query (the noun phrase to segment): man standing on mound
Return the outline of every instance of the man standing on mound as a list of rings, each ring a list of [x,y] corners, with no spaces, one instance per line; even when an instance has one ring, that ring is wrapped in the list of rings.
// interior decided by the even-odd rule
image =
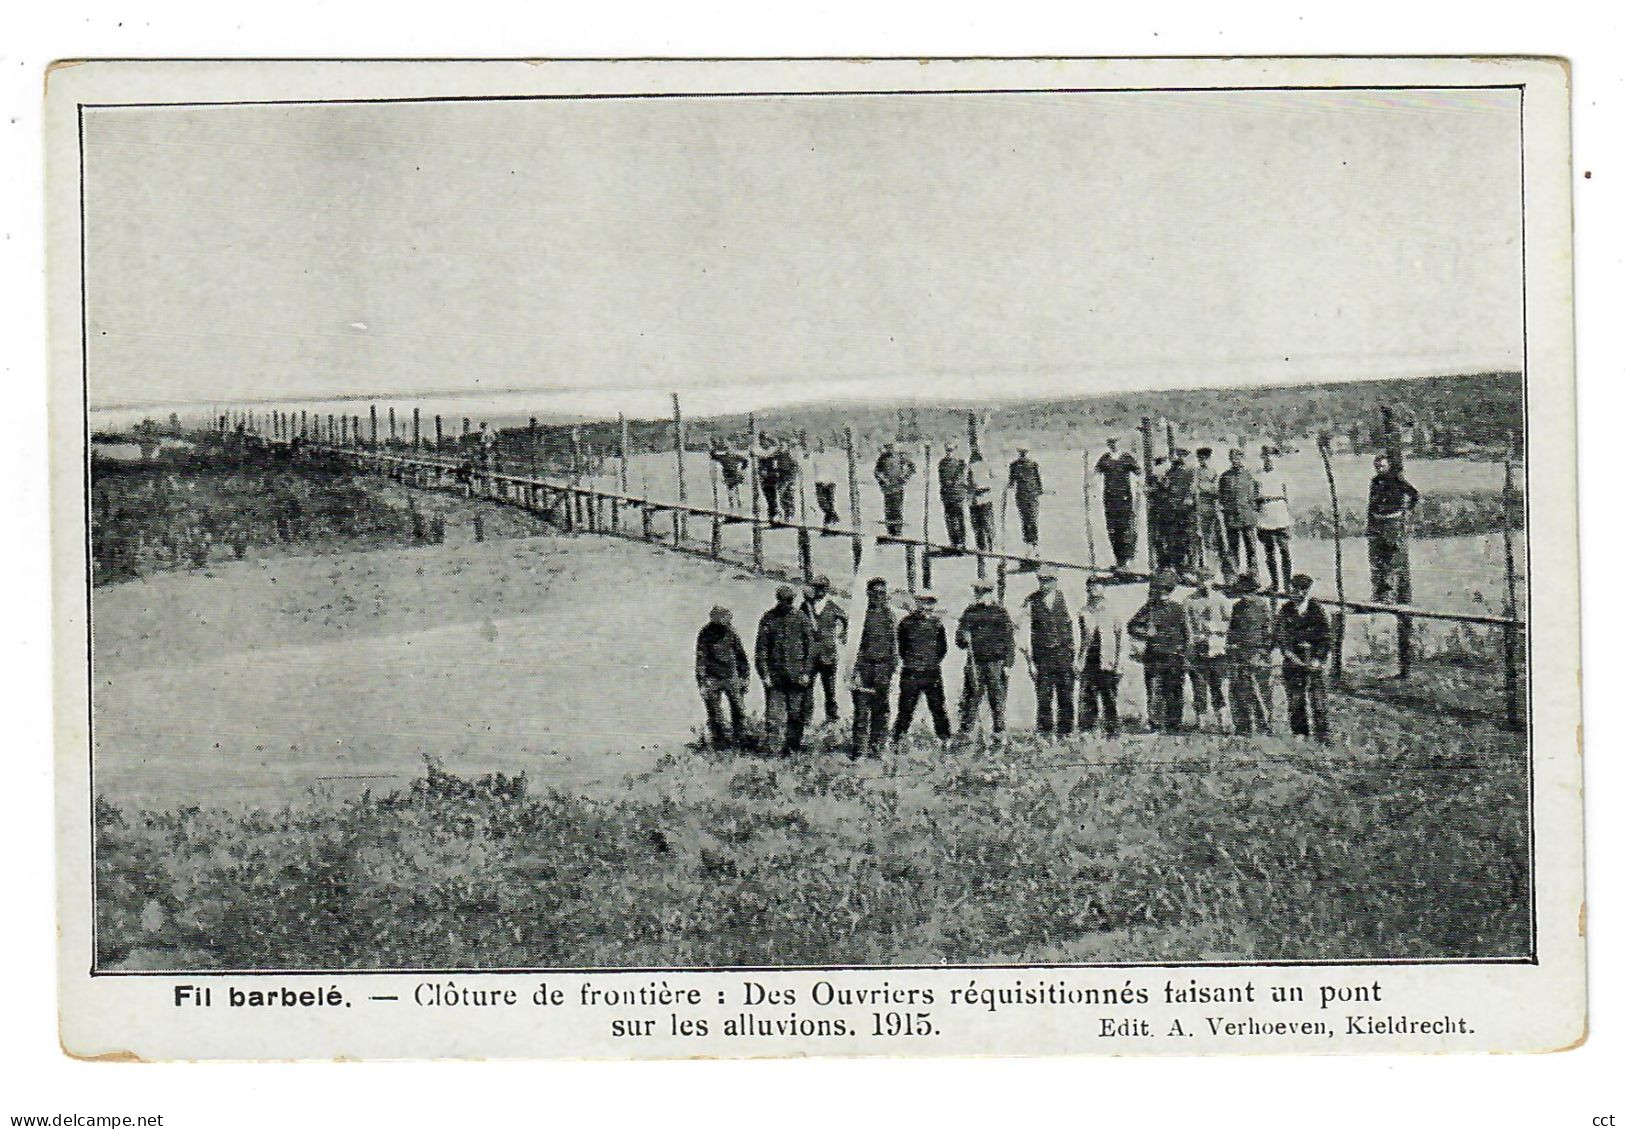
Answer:
[[[960,734],[966,740],[975,732],[981,699],[986,698],[990,709],[992,730],[995,740],[1001,739],[1005,731],[1009,668],[1013,665],[1015,650],[1015,628],[1010,615],[995,598],[995,585],[980,580],[974,584],[975,601],[960,615],[956,635],[957,646],[967,651],[960,704]]]
[[[730,715],[732,744],[743,747],[746,738],[744,697],[750,680],[750,662],[733,624],[730,609],[718,605],[711,610],[709,621],[699,632],[696,643],[695,674],[705,708],[712,748],[728,747],[730,731],[724,724],[722,701],[727,699]]]
[[[898,653],[902,666],[897,719],[892,738],[897,741],[908,732],[916,705],[923,694],[932,717],[936,736],[944,741],[952,734],[945,704],[945,694],[941,665],[948,652],[946,630],[937,615],[935,594],[922,591],[915,594],[915,607],[899,624],[897,629]]]
[[[766,694],[765,723],[763,745],[765,751],[787,754],[800,750],[806,714],[806,699],[810,691],[816,640],[816,634],[812,619],[796,605],[796,589],[786,585],[777,590],[775,606],[764,614],[759,624],[755,642],[755,664]]]
[[[878,755],[887,738],[892,680],[898,664],[897,625],[889,600],[887,581],[876,576],[866,586],[867,606],[860,633],[850,678],[853,702],[853,756]]]

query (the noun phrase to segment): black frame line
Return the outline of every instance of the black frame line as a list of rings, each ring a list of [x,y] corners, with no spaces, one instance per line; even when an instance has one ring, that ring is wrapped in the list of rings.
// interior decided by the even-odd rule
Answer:
[[[79,163],[81,394],[86,620],[86,716],[90,850],[90,977],[156,977],[424,975],[471,975],[729,973],[959,970],[1044,972],[1101,969],[1367,967],[1539,965],[1535,835],[1534,699],[1529,663],[1534,625],[1530,507],[1527,220],[1526,83],[1321,84],[869,90],[672,92],[425,96],[387,98],[235,100],[125,103],[76,103]],[[1347,960],[1104,962],[1076,964],[934,964],[673,966],[627,967],[247,969],[108,970],[97,967],[94,678],[89,381],[86,258],[87,208],[84,130],[86,110],[144,109],[297,105],[425,104],[475,102],[934,96],[1043,94],[1283,92],[1318,91],[1518,90],[1519,94],[1519,164],[1525,539],[1524,553],[1525,627],[1524,635],[1527,874],[1530,937],[1528,956],[1469,958],[1375,958]],[[403,59],[99,59],[86,62],[477,63],[526,62],[535,60]],[[831,62],[855,60],[826,57],[649,59],[645,58],[544,60],[564,63],[651,62]],[[1125,62],[1126,58],[1081,59],[1064,56],[944,58],[928,61],[1020,61]],[[1368,58],[1402,60],[1437,56],[1331,56],[1292,56],[1296,59]],[[1172,61],[1221,60],[1218,56],[1167,57]],[[904,56],[862,61],[926,61]]]

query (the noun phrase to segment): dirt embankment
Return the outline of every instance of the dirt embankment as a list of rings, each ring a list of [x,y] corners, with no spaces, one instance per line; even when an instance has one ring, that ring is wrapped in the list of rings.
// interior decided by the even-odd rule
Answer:
[[[298,797],[314,784],[346,790],[397,785],[420,773],[426,756],[459,771],[528,770],[537,783],[582,786],[639,768],[648,748],[688,739],[700,713],[692,682],[692,639],[713,603],[732,605],[745,632],[770,601],[774,582],[688,557],[598,537],[537,536],[372,552],[217,564],[206,573],[161,575],[98,591],[95,598],[95,743],[97,791],[111,800],[149,805],[267,802]]]

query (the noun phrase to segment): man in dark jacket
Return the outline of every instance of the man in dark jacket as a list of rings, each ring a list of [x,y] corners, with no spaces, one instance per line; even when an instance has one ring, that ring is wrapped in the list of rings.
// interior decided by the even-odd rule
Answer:
[[[872,750],[876,756],[886,742],[890,712],[891,683],[898,664],[897,625],[889,600],[887,581],[877,577],[869,581],[866,587],[867,606],[850,675],[853,703],[853,757],[864,756]]]
[[[1063,737],[1071,734],[1075,719],[1074,694],[1076,647],[1073,623],[1064,595],[1059,591],[1053,573],[1041,573],[1038,578],[1038,590],[1024,601],[1017,624],[1029,631],[1030,647],[1024,653],[1031,666],[1037,698],[1037,729],[1042,735],[1056,730]]]
[[[1039,509],[1040,499],[1044,491],[1038,464],[1030,458],[1027,447],[1019,447],[1017,458],[1009,465],[1006,489],[1014,492],[1016,502],[1021,521],[1023,543],[1035,551],[1039,542]]]
[[[1184,685],[1189,644],[1189,627],[1184,607],[1171,599],[1178,580],[1171,572],[1160,572],[1150,580],[1148,602],[1137,611],[1127,625],[1127,634],[1141,645],[1141,660],[1144,672],[1147,701],[1147,727],[1154,731],[1178,732],[1183,727]]]
[[[940,497],[942,502],[944,522],[950,545],[957,550],[964,550],[966,546],[966,506],[968,491],[966,461],[957,455],[955,443],[949,442],[937,467]]]
[[[1190,450],[1180,447],[1173,452],[1173,460],[1163,480],[1164,490],[1165,519],[1167,523],[1166,542],[1166,556],[1158,562],[1160,567],[1170,569],[1182,574],[1190,571],[1194,563],[1198,520],[1197,480],[1195,470],[1189,463]]]
[[[810,690],[815,637],[813,622],[796,604],[796,590],[782,585],[777,592],[777,603],[761,619],[755,641],[755,666],[766,693],[764,745],[766,751],[788,753],[800,750],[806,712],[805,700]]]
[[[1256,534],[1259,505],[1259,494],[1257,482],[1245,466],[1245,454],[1240,448],[1232,448],[1229,452],[1230,467],[1218,479],[1219,512],[1227,541],[1227,561],[1232,568],[1241,569],[1241,552],[1245,551],[1245,571],[1256,578],[1258,548]]]
[[[898,652],[901,668],[897,719],[893,731],[894,741],[908,733],[919,698],[923,695],[930,710],[937,738],[946,740],[952,732],[945,705],[945,696],[941,665],[948,652],[946,631],[936,611],[936,597],[926,590],[914,595],[915,607],[899,622],[897,630]]]
[[[908,456],[897,451],[893,443],[885,443],[874,467],[874,475],[881,489],[887,534],[897,538],[903,534],[906,483],[916,471],[915,465]]]
[[[778,444],[771,436],[762,435],[752,449],[755,465],[756,483],[766,508],[769,522],[777,522],[780,517],[780,505],[782,498],[782,490]]]
[[[1274,614],[1269,601],[1259,594],[1259,585],[1254,573],[1244,572],[1236,580],[1235,589],[1240,595],[1231,610],[1226,640],[1231,710],[1235,733],[1239,735],[1251,734],[1256,729],[1264,734],[1271,731],[1271,657],[1274,646]]]
[[[960,616],[956,633],[956,645],[967,652],[960,705],[960,731],[963,738],[974,732],[982,698],[986,696],[991,714],[992,731],[996,739],[1004,733],[1008,690],[1008,670],[1015,660],[1014,625],[1009,613],[996,601],[994,584],[978,581],[974,586],[976,599]]]
[[[1282,675],[1287,695],[1291,729],[1298,736],[1314,736],[1323,743],[1330,740],[1327,692],[1324,667],[1330,655],[1333,635],[1329,617],[1319,603],[1309,595],[1314,581],[1307,575],[1299,574],[1290,578],[1291,599],[1278,610],[1275,623],[1275,643],[1282,654]]]
[[[750,662],[732,622],[731,611],[718,605],[711,610],[709,621],[698,633],[695,657],[695,675],[705,708],[712,748],[728,747],[730,731],[724,724],[722,701],[726,698],[729,708],[732,744],[742,746],[746,741],[744,697],[750,680]]]
[[[831,582],[827,576],[817,576],[807,588],[804,595],[803,610],[814,623],[815,639],[811,674],[813,684],[822,683],[825,720],[831,722],[839,721],[839,710],[835,690],[840,647],[846,643],[849,619],[843,608],[830,597]],[[806,701],[807,721],[811,719],[813,696],[810,685]]]
[[[1393,468],[1386,454],[1374,458],[1374,474],[1369,487],[1367,532],[1369,561],[1373,598],[1377,603],[1394,603],[1409,598],[1408,593],[1401,595],[1395,583],[1407,562],[1406,529],[1409,517],[1420,501],[1420,492]]]
[[[1107,439],[1108,450],[1096,463],[1095,472],[1102,476],[1103,512],[1117,568],[1122,571],[1130,568],[1137,551],[1136,481],[1140,474],[1140,467],[1132,454],[1118,452],[1118,441],[1115,437]]]

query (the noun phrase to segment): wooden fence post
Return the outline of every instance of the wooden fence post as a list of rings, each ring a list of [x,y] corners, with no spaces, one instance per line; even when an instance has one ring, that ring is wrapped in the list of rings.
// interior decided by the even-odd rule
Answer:
[[[750,483],[752,502],[752,562],[755,569],[761,571],[764,563],[760,510],[760,471],[757,454],[759,436],[754,412],[749,414],[750,447],[749,451]]]
[[[686,442],[679,398],[677,393],[671,393],[677,473],[677,484],[679,508],[673,509],[673,531],[674,545],[681,547],[684,540],[687,512],[682,507],[686,506],[688,497],[686,478]]]
[[[1142,517],[1148,567],[1148,573],[1155,574],[1158,563],[1157,559],[1155,533],[1151,508],[1151,492],[1149,488],[1153,465],[1152,424],[1150,417],[1142,417],[1140,426],[1142,454],[1142,470],[1147,488],[1142,489]]]
[[[1412,598],[1412,585],[1408,547],[1408,523],[1402,520],[1398,524],[1393,562],[1395,603],[1409,605]],[[1384,441],[1391,470],[1395,475],[1404,476],[1404,455],[1402,437],[1391,407],[1384,404],[1381,409]],[[1399,678],[1408,679],[1411,673],[1413,650],[1413,624],[1410,616],[1399,614],[1396,618],[1396,647],[1398,654]]]
[[[854,576],[861,569],[862,559],[862,528],[860,498],[855,446],[852,429],[849,425],[844,430],[848,476],[850,518],[852,533],[852,551]]]
[[[1087,446],[1083,450],[1083,475],[1082,479],[1084,516],[1084,527],[1088,550],[1089,565],[1092,573],[1098,569],[1098,563],[1092,517],[1092,493],[1091,489],[1092,469]]]
[[[922,547],[922,585],[928,590],[932,588],[933,566],[930,542],[930,530],[932,483],[932,444],[926,443],[923,448],[924,474],[923,478]]]
[[[1505,723],[1508,730],[1516,732],[1524,728],[1523,696],[1519,691],[1520,629],[1516,622],[1518,611],[1516,566],[1513,539],[1513,531],[1517,501],[1513,463],[1517,440],[1509,434],[1503,490],[1503,538],[1506,586],[1505,615],[1511,622],[1504,627],[1505,702]]]
[[[713,500],[710,542],[710,553],[713,558],[720,558],[722,546],[722,526],[720,512],[720,495],[718,479],[718,468],[715,460],[709,460],[710,480]]]
[[[397,434],[396,414],[394,406],[388,407],[388,418],[389,440],[392,447],[397,441]]]
[[[528,489],[531,508],[537,508],[536,481],[539,477],[538,468],[538,444],[537,421],[536,417],[529,417],[527,428],[527,441],[529,452],[529,468],[532,481]]]
[[[369,404],[370,431],[370,444],[373,449],[377,449],[379,438],[379,428],[377,408],[376,404]]]
[[[620,413],[618,418],[619,426],[619,494],[624,498],[629,492],[628,456],[629,452],[629,427],[624,413]],[[620,528],[621,501],[616,501],[612,506],[612,521],[616,530]]]
[[[435,450],[438,452],[443,449],[443,422],[441,414],[436,414],[434,418],[435,432]]]
[[[1343,672],[1344,642],[1346,631],[1347,610],[1340,528],[1340,505],[1331,460],[1330,435],[1322,432],[1318,441],[1318,447],[1329,487],[1333,532],[1334,562],[1334,577],[1339,609],[1334,631],[1331,672],[1331,681],[1335,684],[1341,683]]]
[[[687,473],[687,437],[682,432],[682,403],[678,399],[678,393],[671,393],[671,427],[678,451],[678,506],[689,504],[689,477]],[[671,538],[674,544],[682,545],[682,538],[687,535],[686,527],[689,522],[689,512],[677,507],[671,514]]]

